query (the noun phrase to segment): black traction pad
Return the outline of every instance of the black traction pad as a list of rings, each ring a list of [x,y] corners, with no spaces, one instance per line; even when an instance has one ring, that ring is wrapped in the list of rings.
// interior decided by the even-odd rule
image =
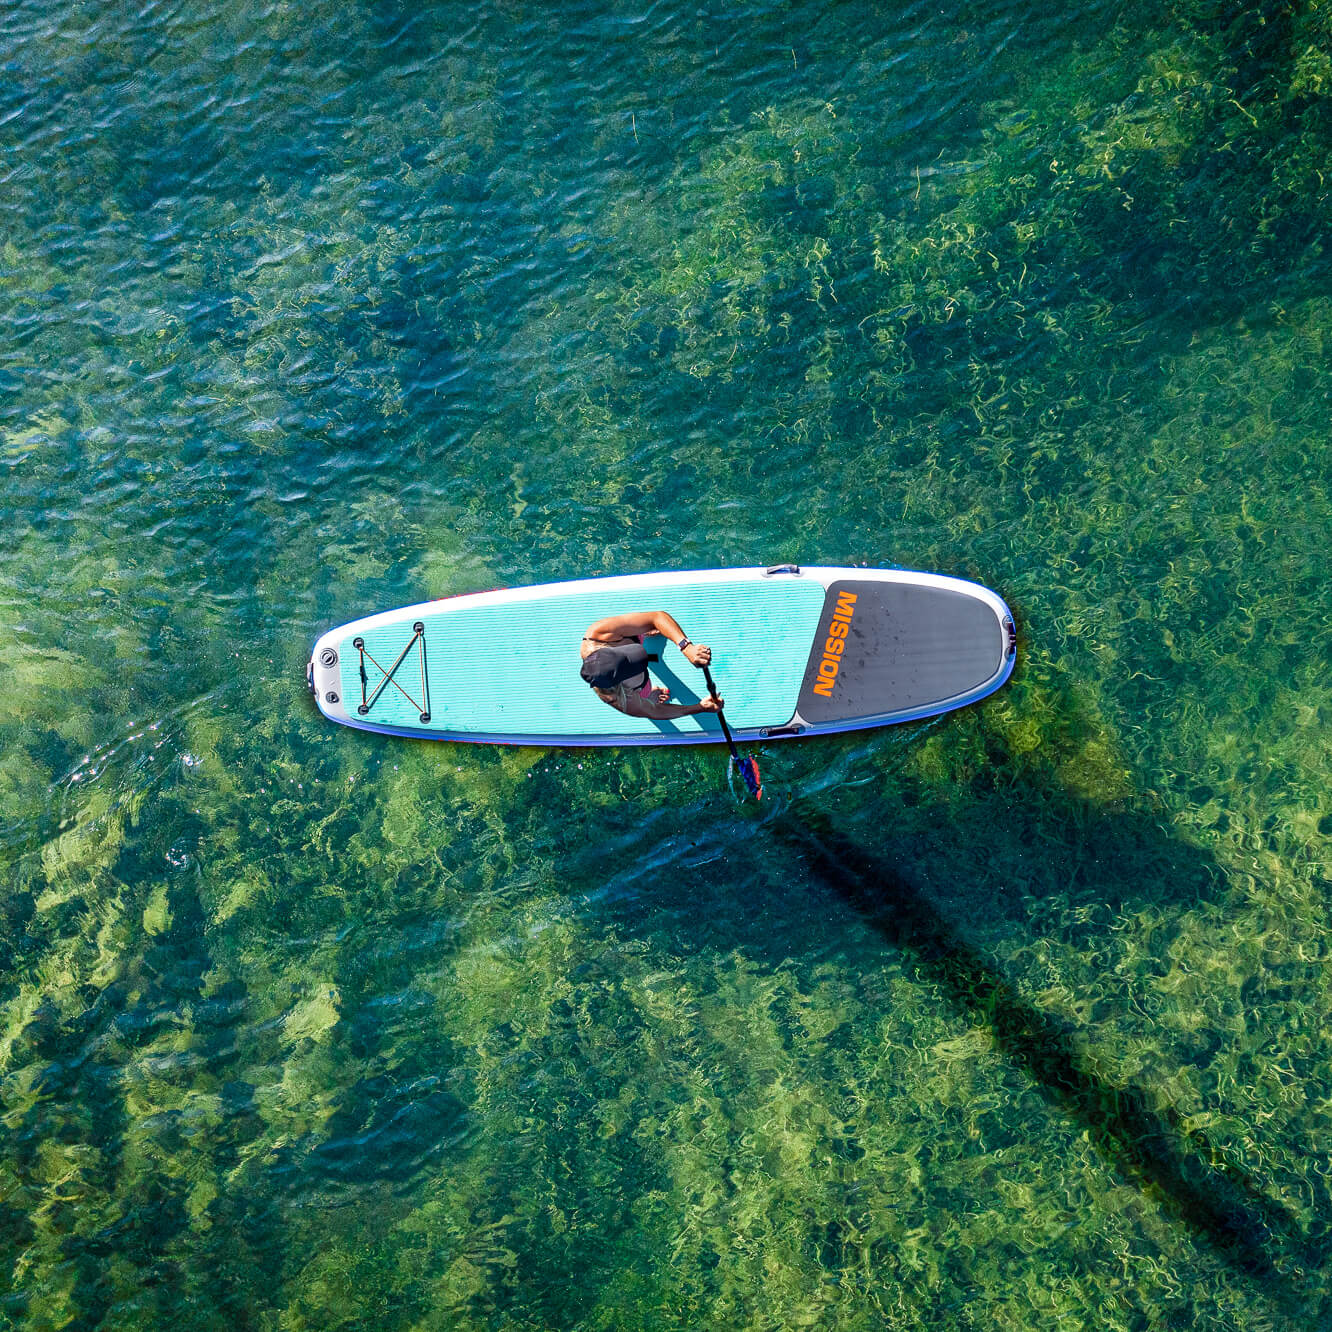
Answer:
[[[819,626],[802,681],[797,708],[803,721],[815,726],[908,712],[928,713],[932,707],[973,691],[994,677],[1003,664],[1004,636],[999,617],[987,601],[955,590],[900,582],[844,580],[833,583],[827,592]],[[845,647],[840,656],[829,650],[835,619],[846,625]]]

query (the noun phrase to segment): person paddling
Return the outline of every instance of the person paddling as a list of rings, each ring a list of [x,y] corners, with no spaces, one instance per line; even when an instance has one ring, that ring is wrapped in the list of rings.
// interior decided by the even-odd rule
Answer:
[[[626,714],[662,721],[707,712],[720,713],[725,700],[710,696],[693,705],[671,704],[669,689],[653,686],[648,671],[649,657],[641,642],[647,635],[659,635],[673,642],[691,664],[701,669],[711,664],[711,648],[691,642],[676,620],[664,611],[632,613],[607,617],[592,624],[581,641],[582,677],[605,703]]]

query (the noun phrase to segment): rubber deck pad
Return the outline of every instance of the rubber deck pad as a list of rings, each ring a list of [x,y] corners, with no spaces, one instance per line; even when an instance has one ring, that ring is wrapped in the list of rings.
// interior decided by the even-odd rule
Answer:
[[[818,633],[805,670],[799,697],[800,717],[813,725],[828,725],[853,719],[920,710],[970,692],[991,679],[1003,664],[1004,639],[999,617],[986,601],[949,589],[892,582],[846,580],[833,583],[828,590]],[[831,622],[840,602],[850,606],[850,624],[830,696],[815,692]],[[847,593],[854,595],[854,602],[842,601]]]
[[[368,697],[413,637],[412,623],[420,616],[424,632],[431,721],[420,722],[423,695],[418,647],[412,647],[365,717],[366,722],[408,730],[538,737],[556,744],[561,737],[721,733],[710,713],[665,722],[628,717],[601,701],[579,675],[581,637],[595,620],[614,614],[664,610],[672,614],[694,641],[713,647],[713,674],[733,730],[783,725],[791,720],[824,600],[824,588],[815,581],[753,577],[731,581],[659,583],[641,590],[572,590],[536,599],[478,605],[438,603],[439,609],[407,612],[403,621],[363,633],[366,652],[380,664],[366,663]],[[662,656],[649,667],[654,683],[671,688],[674,703],[691,703],[707,694],[701,671],[687,663],[675,647],[649,638],[647,649]],[[360,657],[349,634],[338,646],[343,697],[354,716],[361,700]]]

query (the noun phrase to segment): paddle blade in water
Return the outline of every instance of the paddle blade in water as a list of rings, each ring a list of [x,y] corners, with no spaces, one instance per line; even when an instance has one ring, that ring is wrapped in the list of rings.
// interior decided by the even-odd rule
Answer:
[[[756,801],[761,799],[763,790],[760,772],[757,762],[754,758],[748,756],[734,760],[735,764],[739,771],[747,791]]]

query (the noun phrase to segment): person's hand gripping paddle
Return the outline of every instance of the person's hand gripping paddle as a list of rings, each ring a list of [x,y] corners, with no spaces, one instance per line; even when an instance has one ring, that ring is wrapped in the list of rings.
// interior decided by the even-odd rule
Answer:
[[[732,765],[739,771],[747,791],[757,801],[761,799],[763,789],[757,761],[752,757],[748,756],[742,758],[738,751],[722,708],[718,706],[717,715],[730,751]],[[703,665],[702,668],[709,693],[714,700],[720,701],[717,689],[707,665]]]

